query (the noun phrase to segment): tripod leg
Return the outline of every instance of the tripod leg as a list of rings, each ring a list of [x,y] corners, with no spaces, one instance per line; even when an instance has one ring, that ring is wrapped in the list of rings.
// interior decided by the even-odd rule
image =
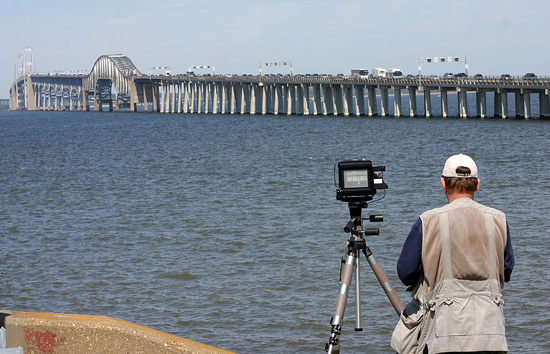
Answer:
[[[367,247],[364,253],[374,273],[385,292],[387,296],[395,310],[398,315],[400,315],[404,308],[404,306],[401,301],[396,291],[392,287],[386,274],[379,263],[376,260],[370,249]]]
[[[356,322],[355,331],[362,331],[363,329],[361,323],[361,298],[360,275],[360,257],[359,250],[357,250],[356,253],[355,276],[355,300]]]
[[[338,354],[340,351],[340,336],[343,318],[349,290],[354,269],[356,258],[354,252],[348,252],[345,262],[342,266],[340,278],[340,288],[333,317],[331,321],[332,329],[330,339],[326,346],[326,349],[329,354]]]

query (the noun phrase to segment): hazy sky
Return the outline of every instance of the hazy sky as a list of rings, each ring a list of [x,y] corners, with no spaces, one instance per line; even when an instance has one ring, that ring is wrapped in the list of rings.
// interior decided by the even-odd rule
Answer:
[[[292,62],[294,73],[348,74],[352,68],[401,68],[405,74],[417,74],[419,58],[438,56],[459,56],[467,58],[470,74],[500,75],[505,72],[517,76],[531,71],[539,75],[550,75],[550,0],[465,0],[461,1],[429,0],[408,1],[402,0],[338,0],[334,1],[316,0],[291,1],[273,0],[180,0],[85,1],[77,0],[0,0],[0,98],[8,98],[15,71],[15,56],[22,53],[24,47],[33,47],[36,71],[43,72],[82,70],[89,72],[97,58],[105,54],[126,54],[142,73],[148,73],[152,67],[169,66],[173,74],[184,73],[192,65],[215,65],[216,73],[257,74],[260,62]],[[464,72],[463,62],[422,64],[422,74],[441,74],[445,72]],[[289,73],[289,67],[269,67],[264,72]],[[205,73],[210,71],[201,69],[194,71]]]

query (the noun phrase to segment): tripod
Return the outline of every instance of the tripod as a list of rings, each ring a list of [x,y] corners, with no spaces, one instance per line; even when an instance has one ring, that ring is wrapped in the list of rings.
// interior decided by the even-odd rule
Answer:
[[[367,202],[362,201],[360,202],[349,202],[350,220],[344,228],[344,232],[350,232],[351,234],[347,242],[347,249],[343,258],[340,273],[340,290],[338,295],[334,314],[331,320],[331,334],[325,349],[330,354],[336,354],[340,353],[340,336],[345,308],[354,268],[356,272],[355,277],[355,294],[356,324],[355,331],[362,331],[361,323],[360,294],[360,258],[359,251],[363,252],[373,271],[398,315],[400,314],[404,307],[396,292],[391,286],[387,277],[380,264],[376,262],[375,258],[370,249],[366,244],[365,235],[379,235],[379,228],[363,229],[363,220],[361,217],[361,212],[363,208],[367,208]],[[369,222],[382,222],[384,217],[380,215],[369,215]]]

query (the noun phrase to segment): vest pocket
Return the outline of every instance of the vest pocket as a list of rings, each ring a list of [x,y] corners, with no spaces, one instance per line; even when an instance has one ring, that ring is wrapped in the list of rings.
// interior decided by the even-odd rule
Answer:
[[[457,336],[505,335],[505,330],[503,310],[503,301],[500,295],[494,295],[489,292],[473,292],[471,293],[456,293],[452,296],[447,296],[443,294],[436,295],[435,300],[434,314],[435,320],[435,337]]]

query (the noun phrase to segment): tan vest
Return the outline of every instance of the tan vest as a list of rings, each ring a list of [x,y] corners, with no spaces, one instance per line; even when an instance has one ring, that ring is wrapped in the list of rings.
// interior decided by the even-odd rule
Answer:
[[[451,252],[451,265],[452,277],[456,279],[475,280],[485,280],[490,278],[491,265],[495,264],[498,276],[498,280],[502,289],[504,284],[504,252],[507,234],[505,215],[498,210],[484,206],[468,198],[460,198],[441,208],[430,210],[421,215],[423,231],[422,258],[425,280],[428,287],[425,291],[433,290],[444,277],[442,263],[441,229],[440,216],[446,214],[449,222],[448,229]],[[488,227],[493,227],[495,238],[495,249],[491,251],[488,236]]]
[[[421,215],[423,231],[422,259],[424,271],[424,288],[426,292],[422,299],[426,312],[422,326],[419,350],[428,345],[429,354],[436,353],[467,351],[507,351],[504,321],[502,291],[504,280],[504,251],[506,244],[506,216],[498,210],[486,207],[468,198],[460,198],[441,208],[431,210]]]

